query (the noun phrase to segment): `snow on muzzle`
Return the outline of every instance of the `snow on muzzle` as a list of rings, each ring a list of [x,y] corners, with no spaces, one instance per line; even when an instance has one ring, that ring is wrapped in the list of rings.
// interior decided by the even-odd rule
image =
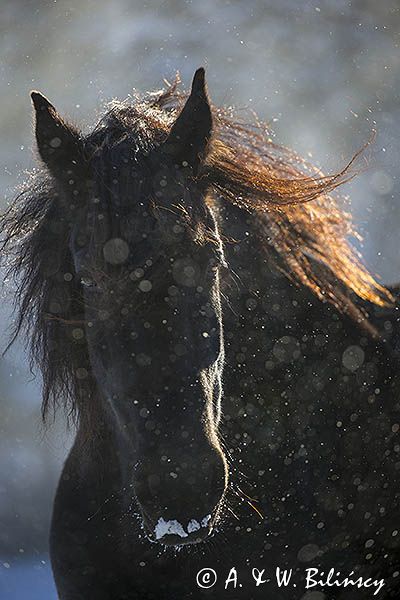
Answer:
[[[154,531],[150,537],[151,541],[158,541],[166,545],[177,545],[197,543],[205,539],[211,533],[212,529],[211,514],[204,516],[200,521],[193,518],[188,522],[186,527],[175,519],[165,520],[161,516],[155,526]]]
[[[139,508],[143,518],[143,523],[146,534],[151,541],[165,545],[181,545],[201,542],[210,534],[217,521],[227,484],[227,467],[223,454],[216,448],[209,446],[207,450],[189,457],[183,451],[180,458],[162,460],[156,459],[143,461],[134,472],[134,489]]]

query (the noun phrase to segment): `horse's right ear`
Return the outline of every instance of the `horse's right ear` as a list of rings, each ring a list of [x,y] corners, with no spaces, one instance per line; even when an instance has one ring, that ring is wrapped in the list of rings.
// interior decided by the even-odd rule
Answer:
[[[180,114],[172,127],[168,137],[164,145],[164,150],[172,156],[176,164],[180,164],[184,162],[188,163],[196,173],[202,160],[205,156],[212,131],[213,122],[210,104],[208,97],[205,80],[205,73],[204,68],[199,68],[195,73],[192,84],[191,92]]]
[[[54,176],[58,177],[67,176],[81,165],[83,161],[83,152],[82,145],[79,133],[75,128],[63,120],[49,100],[37,91],[31,91],[31,97],[35,111],[35,127],[36,139],[39,152],[41,158]]]

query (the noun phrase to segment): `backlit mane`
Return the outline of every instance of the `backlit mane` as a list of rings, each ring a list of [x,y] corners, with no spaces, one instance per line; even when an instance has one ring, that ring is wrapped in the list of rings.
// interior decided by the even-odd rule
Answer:
[[[360,314],[351,294],[380,306],[391,301],[391,295],[364,267],[348,238],[358,237],[348,213],[343,212],[338,203],[331,195],[334,189],[354,176],[354,162],[358,155],[341,171],[326,177],[291,151],[273,143],[266,125],[257,121],[250,125],[236,120],[233,111],[214,107],[214,131],[208,156],[198,175],[200,182],[209,186],[212,196],[236,205],[253,215],[254,231],[263,250],[274,259],[280,269],[297,284],[307,286],[321,299],[329,301],[341,311]],[[71,275],[73,268],[69,245],[69,223],[73,216],[54,200],[57,190],[54,181],[44,170],[31,178],[1,221],[2,254],[10,259],[8,277],[14,277],[17,284],[16,303],[16,322],[12,340],[22,328],[27,332],[33,361],[42,369],[44,383],[43,415],[51,405],[67,401],[71,414],[78,414],[80,399],[93,393],[94,388],[85,340],[74,337],[74,330],[83,318],[80,286]],[[128,102],[113,104],[94,131],[83,139],[87,154],[97,153],[99,169],[113,150],[118,161],[118,145],[123,140],[134,143],[139,153],[145,154],[164,140],[187,96],[179,91],[177,81],[165,91],[151,94],[130,106]],[[229,239],[229,230],[221,232]],[[126,189],[134,183],[126,181]]]
[[[249,124],[238,120],[232,109],[214,107],[215,131],[211,144],[212,150],[207,159],[203,175],[217,195],[257,216],[259,239],[267,252],[272,250],[285,274],[295,282],[307,286],[321,299],[326,299],[343,312],[349,309],[349,300],[344,290],[355,293],[359,298],[382,306],[392,299],[390,294],[361,263],[359,254],[351,243],[350,237],[360,240],[360,236],[353,225],[351,214],[340,207],[338,200],[331,195],[335,188],[352,179],[356,174],[354,167],[363,150],[359,151],[342,170],[332,175],[324,176],[316,167],[304,160],[293,151],[273,142],[268,126],[254,117],[254,122]],[[155,101],[156,106],[177,108],[183,104],[187,96],[178,91],[179,79]]]

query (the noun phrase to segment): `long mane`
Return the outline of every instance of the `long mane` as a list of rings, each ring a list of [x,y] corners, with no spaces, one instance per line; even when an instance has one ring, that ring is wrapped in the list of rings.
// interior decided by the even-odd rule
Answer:
[[[279,269],[297,284],[310,288],[317,297],[352,315],[360,315],[356,297],[377,305],[385,305],[392,301],[391,295],[364,266],[349,238],[358,237],[349,214],[341,209],[339,200],[331,196],[334,189],[354,177],[356,156],[338,173],[326,176],[295,153],[274,143],[267,126],[256,119],[250,124],[238,120],[232,110],[213,107],[215,125],[206,162],[198,176],[208,185],[214,197],[237,206],[251,214],[255,233],[263,251],[273,257]],[[59,404],[66,405],[72,417],[82,415],[82,403],[88,406],[87,397],[95,394],[95,384],[92,378],[86,343],[80,332],[84,320],[80,288],[73,275],[73,265],[69,247],[68,220],[60,203],[56,202],[57,186],[49,174],[44,169],[30,178],[0,222],[2,259],[8,262],[7,278],[13,278],[16,284],[15,308],[16,318],[11,343],[22,329],[28,336],[32,362],[41,369],[43,377],[43,415]],[[83,140],[89,152],[103,153],[104,165],[110,152],[121,140],[131,136],[138,148],[145,153],[165,138],[187,95],[179,90],[177,80],[164,91],[152,93],[132,103],[114,103],[91,134]]]
[[[357,173],[357,163],[363,153],[364,148],[360,149],[341,170],[331,175],[325,175],[316,167],[302,158],[294,151],[275,143],[268,126],[254,115],[251,123],[239,119],[233,109],[214,107],[215,129],[203,175],[208,181],[215,193],[225,201],[236,205],[252,214],[256,232],[262,248],[276,257],[278,266],[294,282],[308,287],[322,300],[328,301],[341,311],[354,313],[356,307],[349,294],[374,304],[382,306],[392,302],[392,296],[363,265],[360,254],[350,240],[362,240],[353,224],[351,214],[343,210],[341,198],[331,195],[339,186],[351,180]],[[169,107],[176,111],[183,105],[186,95],[179,92],[178,79],[155,102],[156,106]]]

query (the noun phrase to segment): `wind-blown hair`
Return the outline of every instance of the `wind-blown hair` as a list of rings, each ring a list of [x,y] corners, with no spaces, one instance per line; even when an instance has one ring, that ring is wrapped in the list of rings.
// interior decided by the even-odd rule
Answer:
[[[294,282],[307,286],[322,300],[328,300],[339,310],[347,312],[352,303],[344,291],[353,292],[359,298],[378,305],[384,305],[392,301],[391,295],[362,264],[360,255],[351,242],[351,237],[360,241],[361,237],[353,225],[351,214],[340,207],[340,200],[331,195],[335,188],[351,180],[356,174],[356,164],[363,152],[364,148],[357,152],[344,168],[332,175],[323,175],[320,170],[289,149],[274,143],[267,125],[254,117],[254,122],[249,124],[238,120],[231,110],[216,108],[215,130],[210,152],[206,161],[204,174],[213,189],[222,199],[256,215],[258,235],[261,243],[266,252],[273,250],[280,267]],[[180,105],[183,100],[174,85],[162,98],[162,103],[169,102]]]
[[[291,151],[274,143],[266,125],[256,120],[252,125],[238,121],[231,110],[213,107],[214,127],[207,156],[196,177],[211,190],[209,202],[213,202],[212,197],[234,204],[253,215],[254,232],[262,248],[293,281],[309,288],[321,299],[328,301],[341,311],[361,315],[354,296],[381,306],[392,301],[390,293],[367,271],[349,240],[351,236],[358,237],[349,214],[344,212],[331,194],[335,188],[353,177],[355,156],[344,169],[333,175],[325,176]],[[2,257],[8,260],[8,278],[14,278],[16,285],[16,321],[11,340],[23,329],[28,336],[32,360],[42,371],[44,384],[43,399],[43,417],[50,407],[66,403],[72,416],[79,415],[83,396],[95,395],[95,384],[92,378],[86,342],[76,331],[84,321],[80,283],[76,281],[69,245],[69,227],[71,216],[58,198],[57,184],[46,170],[31,177],[1,221],[0,226]],[[114,103],[92,133],[81,139],[87,153],[100,155],[97,164],[105,164],[109,152],[125,138],[134,137],[138,149],[145,154],[165,139],[187,96],[179,91],[177,81],[165,91],[151,94],[132,103]],[[230,237],[221,223],[222,234]]]

